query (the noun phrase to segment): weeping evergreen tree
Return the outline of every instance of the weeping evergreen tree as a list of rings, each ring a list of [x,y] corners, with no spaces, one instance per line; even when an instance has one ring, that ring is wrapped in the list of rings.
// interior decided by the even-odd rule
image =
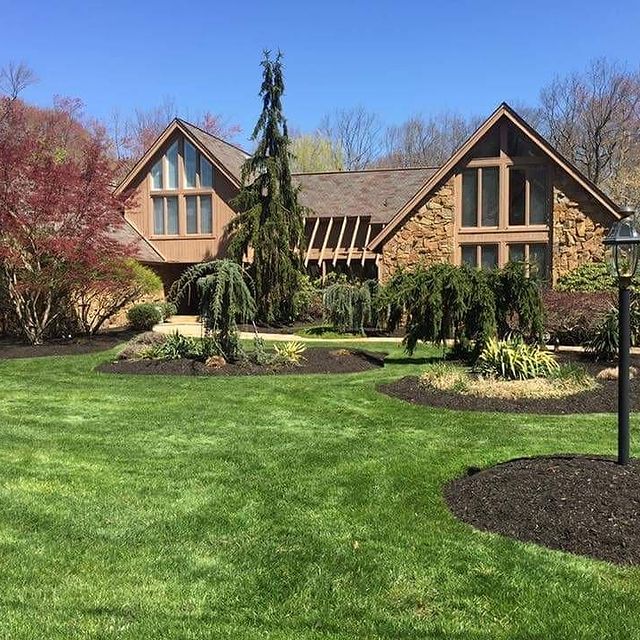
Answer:
[[[294,315],[293,297],[299,289],[302,272],[301,256],[304,240],[303,208],[298,203],[298,189],[292,185],[290,169],[289,137],[282,107],[284,84],[280,52],[273,61],[266,50],[262,61],[263,79],[260,91],[264,107],[251,137],[257,143],[255,152],[244,164],[242,170],[242,187],[233,204],[238,213],[230,224],[230,255],[239,262],[253,249],[253,259],[251,269],[255,288],[258,320],[269,323],[279,323],[291,321]]]
[[[521,264],[511,264],[502,269],[486,271],[446,264],[436,264],[429,267],[420,267],[413,271],[400,271],[391,278],[380,293],[379,302],[386,307],[389,329],[394,330],[402,319],[406,320],[405,346],[411,354],[420,340],[443,345],[447,339],[454,338],[454,348],[474,358],[489,338],[517,334],[530,341],[540,341],[543,328],[543,312],[538,281],[527,276],[525,266]]]
[[[237,359],[241,351],[237,333],[237,321],[245,322],[254,318],[255,304],[253,296],[243,276],[242,268],[236,263],[230,260],[215,260],[194,265],[188,269],[173,284],[169,293],[168,300],[177,304],[195,288],[199,298],[200,312],[207,334],[213,337],[221,354],[229,361]]]

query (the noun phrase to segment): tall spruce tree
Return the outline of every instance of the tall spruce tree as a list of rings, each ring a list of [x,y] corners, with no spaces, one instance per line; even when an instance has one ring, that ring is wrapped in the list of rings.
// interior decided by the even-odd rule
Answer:
[[[252,140],[257,142],[254,154],[244,163],[242,170],[242,187],[233,204],[239,213],[230,224],[230,254],[238,262],[253,249],[251,271],[254,281],[258,320],[269,323],[287,322],[293,319],[293,298],[299,288],[302,269],[301,253],[304,241],[303,207],[298,203],[298,189],[293,186],[291,178],[288,130],[282,107],[284,88],[281,52],[273,61],[266,50],[261,65],[263,69],[263,79],[260,92],[263,102],[263,109],[252,134]]]

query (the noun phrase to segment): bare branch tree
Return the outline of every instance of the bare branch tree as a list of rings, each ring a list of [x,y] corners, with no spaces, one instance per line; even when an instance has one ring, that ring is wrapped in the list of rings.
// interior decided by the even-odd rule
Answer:
[[[30,67],[24,62],[9,62],[6,66],[0,69],[0,92],[7,96],[10,100],[15,100],[23,90],[37,81],[36,75]]]
[[[630,158],[637,155],[634,151],[640,142],[640,75],[638,71],[630,72],[620,65],[605,59],[593,60],[585,72],[572,74],[563,78],[557,78],[548,86],[541,91],[540,102],[541,125],[550,142],[599,186],[610,189],[620,173],[625,173],[625,166]]]
[[[373,164],[380,150],[381,143],[382,124],[377,114],[367,111],[362,105],[354,108],[337,110],[325,116],[321,122],[319,132],[324,136],[332,141],[335,146],[341,150],[344,168],[348,170],[354,170],[363,169]]]
[[[401,167],[438,166],[445,162],[453,153],[469,136],[479,124],[479,118],[466,118],[454,113],[445,112],[427,118],[419,115],[413,116],[400,125],[387,127],[384,137],[384,145],[385,153],[379,161],[380,166]]]

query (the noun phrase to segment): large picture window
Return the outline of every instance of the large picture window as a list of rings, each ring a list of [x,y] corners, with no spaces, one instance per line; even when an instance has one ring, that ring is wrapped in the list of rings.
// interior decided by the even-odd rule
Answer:
[[[174,236],[183,234],[194,235],[212,235],[214,230],[213,220],[214,210],[213,186],[214,178],[213,165],[197,148],[186,139],[176,139],[168,146],[162,156],[152,165],[149,174],[151,197],[151,225],[154,236]],[[166,193],[171,190],[175,195]]]
[[[503,119],[475,144],[466,156],[465,163],[455,178],[456,201],[455,238],[459,262],[479,268],[491,268],[504,265],[510,260],[525,260],[531,272],[535,271],[546,278],[550,267],[550,224],[552,203],[551,174],[548,158],[538,145],[514,124]]]

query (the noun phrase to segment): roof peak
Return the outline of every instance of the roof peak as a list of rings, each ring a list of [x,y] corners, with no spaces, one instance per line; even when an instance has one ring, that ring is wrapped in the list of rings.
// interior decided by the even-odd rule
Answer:
[[[239,146],[224,139],[218,136],[207,131],[201,127],[180,117],[175,117],[174,122],[191,127],[218,141],[223,143],[239,151],[248,156],[250,155],[248,152]]]

